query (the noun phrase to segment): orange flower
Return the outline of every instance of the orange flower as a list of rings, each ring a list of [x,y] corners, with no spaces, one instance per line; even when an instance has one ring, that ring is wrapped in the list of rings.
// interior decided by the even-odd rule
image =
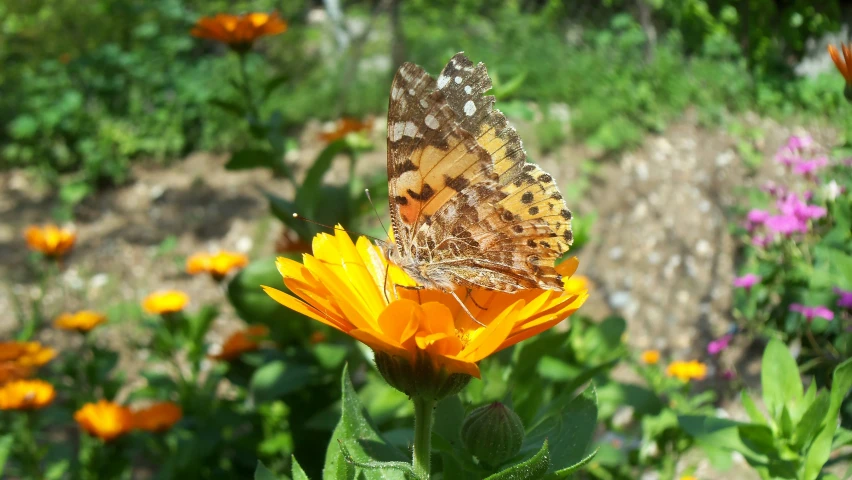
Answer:
[[[123,406],[102,399],[96,403],[87,403],[81,408],[75,412],[74,418],[80,427],[92,435],[100,438],[105,441],[110,441],[130,431],[133,427],[133,415],[129,409]]]
[[[373,121],[371,117],[363,121],[353,118],[344,117],[335,122],[333,129],[319,134],[319,140],[329,143],[342,138],[351,133],[371,130],[373,126]]]
[[[32,374],[33,368],[20,365],[15,362],[6,361],[4,362],[0,362],[0,385],[12,381],[27,378]]]
[[[40,409],[50,404],[55,397],[56,392],[54,388],[51,384],[41,380],[16,380],[5,384],[0,389],[0,410],[21,410]]]
[[[676,377],[683,381],[687,382],[691,380],[701,380],[705,378],[707,373],[707,366],[704,364],[696,360],[690,361],[676,361],[671,363],[666,370],[666,375]]]
[[[654,365],[658,363],[660,358],[660,352],[657,350],[647,350],[641,353],[641,361],[646,364],[650,365]]]
[[[201,17],[191,31],[192,36],[218,41],[226,44],[235,50],[241,52],[246,52],[259,37],[281,34],[287,30],[287,23],[275,13],[270,14],[262,13],[251,13],[241,16],[226,14],[219,14],[212,17]]]
[[[259,341],[268,334],[268,328],[263,325],[253,325],[242,331],[235,332],[225,341],[221,348],[221,352],[215,355],[211,355],[210,358],[229,361],[237,358],[246,352],[257,350],[259,347]]]
[[[394,285],[415,286],[415,282],[397,266],[388,263],[377,246],[361,236],[355,245],[346,233],[339,230],[334,235],[320,234],[313,239],[313,255],[304,254],[304,264],[278,257],[277,266],[293,296],[270,287],[262,287],[272,298],[285,306],[360,340],[379,354],[412,367],[422,366],[440,373],[480,377],[477,361],[553,327],[577,310],[589,296],[585,289],[556,291],[530,289],[511,294],[475,288],[469,295],[464,287],[455,291],[478,321],[471,319],[451,294],[436,290],[415,290],[398,287]],[[575,257],[556,267],[567,285],[578,264]]]
[[[835,46],[831,45],[828,46],[828,51],[838,70],[844,78],[847,84],[848,85],[852,85],[852,53],[848,45],[841,43],[842,57]]]
[[[147,296],[143,301],[142,306],[145,311],[152,314],[168,314],[182,311],[189,301],[189,296],[182,291],[171,290],[155,292]]]
[[[172,402],[160,402],[134,412],[133,419],[134,428],[147,431],[156,432],[162,432],[169,429],[182,418],[183,411],[180,406]]]
[[[28,227],[25,233],[25,237],[28,247],[32,250],[40,252],[45,255],[51,257],[58,257],[62,256],[72,248],[76,239],[76,234],[71,230],[57,227],[56,225],[48,224],[41,227],[35,225]]]
[[[8,342],[0,342],[0,363],[10,362],[18,365],[22,367],[40,367],[46,364],[56,356],[56,350],[42,345],[38,342],[24,342],[10,341]]]
[[[248,257],[240,253],[220,251],[214,254],[204,253],[198,253],[191,256],[187,259],[186,268],[187,273],[194,275],[200,273],[209,273],[215,280],[220,280],[226,276],[230,271],[244,267],[248,264]]]
[[[55,319],[54,324],[56,328],[67,330],[76,330],[82,333],[87,332],[106,321],[106,316],[97,312],[86,310],[73,313],[64,313]]]

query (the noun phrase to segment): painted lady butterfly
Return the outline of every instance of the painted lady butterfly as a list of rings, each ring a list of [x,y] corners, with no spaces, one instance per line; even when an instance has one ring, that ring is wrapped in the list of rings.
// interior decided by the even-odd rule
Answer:
[[[554,262],[572,244],[571,215],[552,177],[537,166],[527,162],[520,138],[501,112],[493,108],[495,97],[483,95],[493,86],[483,63],[475,65],[461,52],[449,61],[436,81],[417,65],[406,63],[396,73],[391,89],[388,120],[388,160],[389,200],[395,244],[383,246],[388,259],[400,267],[422,287],[452,291],[455,287],[480,288],[509,292],[532,288],[562,290],[561,276],[554,269]]]

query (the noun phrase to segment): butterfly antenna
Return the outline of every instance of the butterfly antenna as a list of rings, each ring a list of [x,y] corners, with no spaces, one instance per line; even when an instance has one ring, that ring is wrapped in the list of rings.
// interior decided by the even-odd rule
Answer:
[[[381,218],[374,203],[373,202],[370,194],[369,189],[365,189],[365,193],[374,211],[374,213],[380,224],[388,237],[390,237],[390,235]]]
[[[327,225],[307,218],[297,213],[292,213],[293,218],[313,224],[332,230],[338,231],[342,231],[347,233],[351,233],[341,227]],[[376,241],[385,241],[381,239],[374,236],[358,232],[350,232],[356,234],[365,236],[372,239]]]

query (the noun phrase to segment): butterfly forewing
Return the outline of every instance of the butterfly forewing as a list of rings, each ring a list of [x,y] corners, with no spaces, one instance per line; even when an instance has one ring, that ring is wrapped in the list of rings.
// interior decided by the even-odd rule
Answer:
[[[475,66],[462,54],[456,54],[436,81],[414,64],[405,64],[399,69],[392,85],[388,122],[388,168],[391,214],[397,249],[391,256],[411,275],[426,286],[444,288],[460,286],[512,291],[523,288],[561,289],[560,277],[552,267],[556,259],[571,243],[570,214],[552,178],[535,165],[528,164],[518,135],[499,111],[493,108],[494,98],[483,94],[492,87],[483,63]]]

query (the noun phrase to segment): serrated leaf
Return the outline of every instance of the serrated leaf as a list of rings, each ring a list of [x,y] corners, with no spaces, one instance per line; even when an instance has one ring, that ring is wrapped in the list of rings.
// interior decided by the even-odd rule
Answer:
[[[357,462],[388,461],[409,461],[400,452],[388,444],[381,436],[364,410],[349,377],[348,365],[343,368],[342,379],[341,417],[334,431],[326,453],[324,472],[325,478],[353,480],[357,476],[366,480],[377,479],[385,479],[404,480],[405,476],[403,472],[397,471],[384,472],[361,469],[347,461],[340,447],[341,441],[352,459]]]
[[[545,440],[538,452],[527,460],[512,466],[502,471],[487,477],[487,480],[533,480],[543,478],[550,466],[550,458],[547,439]]]

